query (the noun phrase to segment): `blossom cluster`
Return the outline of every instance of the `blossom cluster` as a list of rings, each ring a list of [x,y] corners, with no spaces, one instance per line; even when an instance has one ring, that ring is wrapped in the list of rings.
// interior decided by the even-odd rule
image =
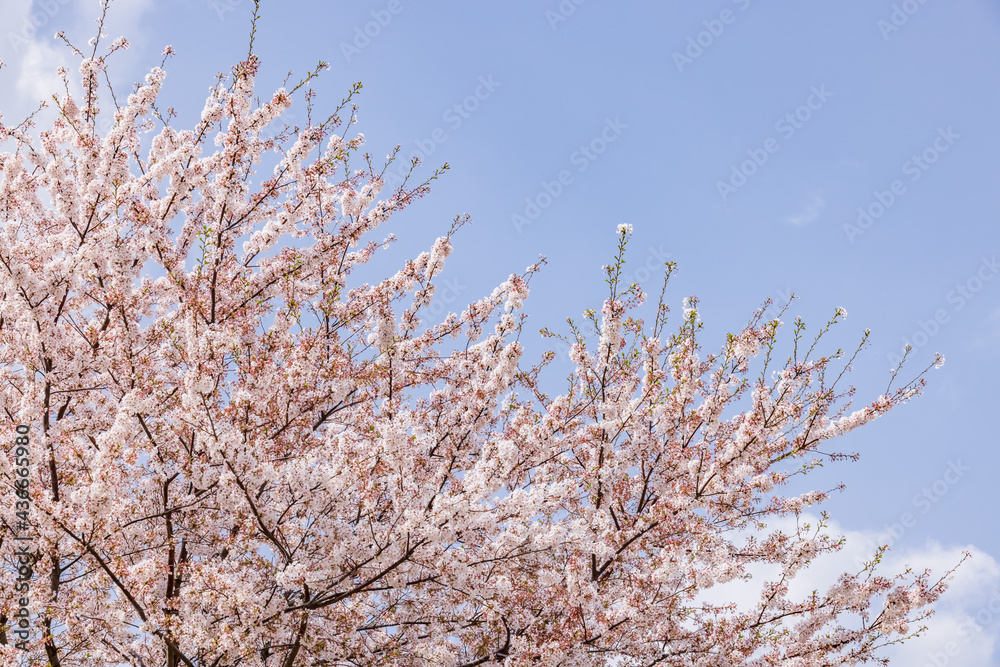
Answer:
[[[847,391],[826,380],[836,357],[791,357],[770,383],[750,380],[749,368],[774,346],[779,326],[755,318],[717,353],[701,358],[696,300],[688,300],[676,334],[667,336],[662,300],[651,328],[634,314],[646,298],[636,285],[621,292],[612,271],[611,295],[570,347],[575,368],[566,393],[550,398],[538,380],[546,362],[522,367],[522,311],[537,264],[509,277],[489,295],[435,323],[420,320],[452,248],[451,232],[378,284],[361,283],[352,274],[393,239],[370,240],[391,217],[425,193],[427,182],[382,195],[381,172],[348,168],[364,140],[335,114],[289,133],[266,133],[294,103],[295,91],[280,89],[261,104],[254,103],[258,60],[252,55],[211,91],[193,130],[175,130],[156,109],[165,73],[157,67],[115,113],[110,131],[97,132],[104,59],[84,56],[79,70],[84,97],[58,99],[59,117],[35,138],[27,125],[0,127],[11,149],[0,156],[0,392],[7,443],[19,423],[31,424],[37,590],[31,658],[59,665],[589,665],[620,664],[794,666],[862,663],[907,632],[945,588],[928,574],[879,577],[872,566],[802,600],[789,596],[789,579],[842,542],[818,531],[745,533],[823,502],[825,493],[780,495],[796,465],[808,470],[820,444],[882,415],[917,394],[920,378],[845,417]],[[699,591],[739,578],[761,563],[780,566],[750,610],[699,602]],[[13,525],[12,485],[2,485],[0,524]],[[18,665],[22,656],[0,640],[0,665]],[[0,593],[0,626],[9,620],[14,599]],[[0,590],[12,591],[15,570],[0,567]],[[3,458],[0,476],[12,480],[11,459]],[[632,226],[621,225],[621,252]]]

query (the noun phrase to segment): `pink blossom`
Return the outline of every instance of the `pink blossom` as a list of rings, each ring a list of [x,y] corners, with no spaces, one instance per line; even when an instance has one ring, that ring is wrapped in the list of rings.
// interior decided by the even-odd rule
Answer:
[[[907,636],[946,587],[928,573],[884,578],[869,571],[844,575],[829,589],[801,599],[789,594],[788,580],[841,543],[822,529],[782,533],[767,522],[823,504],[826,493],[781,494],[791,475],[830,455],[829,440],[882,416],[920,391],[921,377],[848,414],[850,390],[830,383],[839,356],[792,358],[770,378],[750,372],[777,337],[777,326],[754,320],[710,354],[700,349],[697,299],[686,299],[675,335],[640,320],[641,289],[612,294],[568,343],[573,369],[562,395],[542,392],[543,362],[524,361],[523,310],[537,264],[511,276],[488,295],[437,322],[420,320],[452,249],[451,232],[371,285],[356,274],[395,238],[382,232],[392,216],[426,193],[425,185],[381,195],[379,171],[349,171],[365,139],[313,120],[286,141],[263,132],[294,103],[284,88],[255,103],[255,55],[210,93],[194,129],[163,128],[143,143],[166,74],[157,67],[114,114],[114,124],[103,135],[94,129],[105,65],[99,57],[81,59],[82,98],[59,99],[60,118],[37,137],[0,125],[13,150],[0,154],[0,344],[5,443],[0,475],[13,480],[15,425],[29,425],[33,578],[31,660],[66,665],[605,665],[793,665],[854,664],[877,658],[879,648]],[[782,576],[760,583],[760,601],[751,609],[703,604],[698,594],[770,563]],[[0,625],[13,618],[15,573],[8,556],[0,573]],[[17,533],[15,485],[0,490],[0,524]],[[0,664],[17,664],[18,654],[0,643]],[[270,174],[260,171],[262,154],[279,151]],[[760,525],[761,534],[751,541],[744,529]]]

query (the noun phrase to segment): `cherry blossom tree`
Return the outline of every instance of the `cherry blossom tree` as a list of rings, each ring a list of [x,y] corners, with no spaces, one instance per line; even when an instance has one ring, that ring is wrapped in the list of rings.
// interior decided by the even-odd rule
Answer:
[[[816,558],[844,544],[804,514],[827,499],[827,492],[782,495],[782,486],[832,457],[821,446],[917,395],[923,375],[850,412],[851,389],[838,386],[854,355],[818,353],[818,343],[841,309],[810,343],[797,320],[787,361],[777,364],[779,319],[765,320],[766,304],[713,354],[701,354],[697,300],[689,299],[671,334],[664,291],[647,324],[638,315],[647,294],[620,279],[630,227],[619,226],[614,260],[607,268],[608,298],[564,337],[574,366],[565,393],[551,398],[541,387],[551,351],[533,365],[522,361],[523,304],[540,261],[439,323],[425,318],[461,217],[433,246],[375,285],[351,276],[395,238],[379,235],[391,217],[425,194],[433,178],[387,192],[360,135],[351,136],[358,84],[332,115],[318,116],[309,84],[325,65],[261,102],[254,96],[259,59],[253,51],[215,84],[193,129],[176,129],[172,112],[158,108],[167,58],[127,95],[113,94],[108,57],[128,46],[122,38],[102,50],[100,37],[79,51],[79,84],[63,70],[66,92],[53,97],[51,126],[0,124],[0,236],[0,365],[3,444],[0,503],[0,656],[4,665],[185,667],[345,665],[827,665],[882,661],[880,648],[913,636],[946,585],[928,572],[880,576],[873,561],[802,600],[789,595],[790,582]],[[746,604],[708,604],[702,593],[714,585],[753,579],[760,593]],[[298,128],[280,124],[293,104],[304,105],[307,122]],[[752,578],[752,569],[772,565],[775,576]],[[791,532],[772,523],[798,517]]]

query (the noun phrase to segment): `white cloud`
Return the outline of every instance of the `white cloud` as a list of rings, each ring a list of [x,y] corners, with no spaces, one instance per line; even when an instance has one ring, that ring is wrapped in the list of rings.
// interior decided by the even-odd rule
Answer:
[[[57,71],[59,66],[65,67],[72,72],[70,59],[66,49],[56,49],[46,41],[32,41],[25,48],[20,62],[16,87],[19,101],[28,104],[33,110],[39,102],[51,100],[51,95],[60,93],[65,89]]]
[[[882,649],[882,655],[891,659],[891,664],[912,667],[995,667],[1000,664],[1000,654],[994,660],[994,649],[1000,629],[1000,565],[993,556],[971,545],[946,547],[931,541],[919,547],[902,548],[898,545],[885,554],[877,570],[878,575],[890,577],[909,568],[916,574],[930,568],[933,582],[961,561],[966,550],[973,555],[956,570],[945,594],[934,606],[935,614],[923,622],[929,628],[923,635],[904,644]],[[832,536],[843,535],[848,539],[843,549],[816,559],[807,569],[800,571],[789,585],[790,599],[804,599],[814,590],[825,591],[843,572],[859,572],[858,563],[871,560],[871,545],[880,543],[886,536],[876,531],[848,531],[831,521],[825,531]],[[758,603],[762,583],[773,579],[779,571],[776,566],[758,567],[747,569],[754,576],[751,582],[734,581],[706,590],[699,600],[716,604],[736,603],[741,610],[747,610]],[[782,529],[788,534],[795,534],[794,519],[770,521],[769,530]],[[819,519],[803,515],[800,520],[816,525]]]
[[[804,225],[813,222],[819,217],[820,213],[825,206],[825,200],[818,194],[812,193],[810,202],[802,212],[784,218],[786,223],[798,226]]]
[[[967,667],[993,667],[997,664],[994,651],[1000,625],[1000,567],[992,556],[972,546],[946,548],[932,542],[919,549],[910,549],[887,560],[886,568],[899,568],[903,561],[919,572],[928,567],[935,573],[940,573],[954,566],[966,549],[973,555],[955,573],[948,590],[935,606],[935,614],[924,623],[929,628],[924,635],[887,653],[900,665],[945,667],[949,665]]]
[[[99,4],[80,6],[66,0],[55,0],[45,4],[26,0],[0,0],[0,12],[6,32],[0,36],[0,59],[4,64],[0,76],[3,105],[1,109],[6,124],[16,124],[37,108],[40,101],[50,101],[52,94],[60,94],[64,89],[56,70],[62,66],[68,69],[72,93],[79,94],[77,57],[55,36],[55,32],[64,31],[75,46],[86,51],[87,40],[96,35],[95,19],[100,17]],[[104,29],[106,46],[119,36],[125,34],[134,45],[142,42],[144,17],[155,8],[151,0],[129,0],[111,3]],[[135,69],[124,62],[133,59],[119,57],[122,66],[119,71],[112,62],[112,71],[128,79],[123,85],[130,89]],[[52,111],[35,119],[44,126]]]
[[[1000,341],[1000,309],[995,309],[989,316],[983,324],[977,328],[978,330],[971,343],[971,347],[976,350],[986,349],[992,352]]]

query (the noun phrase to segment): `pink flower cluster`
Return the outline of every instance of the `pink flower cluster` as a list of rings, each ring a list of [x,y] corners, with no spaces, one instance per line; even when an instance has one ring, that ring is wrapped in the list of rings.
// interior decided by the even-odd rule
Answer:
[[[753,320],[715,355],[699,356],[697,302],[691,300],[675,335],[664,333],[665,305],[651,328],[633,315],[645,297],[636,286],[612,295],[570,347],[575,368],[566,393],[552,398],[540,388],[541,364],[522,368],[522,311],[534,265],[438,324],[419,320],[452,249],[451,233],[378,284],[359,283],[351,274],[393,240],[371,241],[369,236],[426,191],[427,183],[398,189],[377,202],[383,184],[376,170],[347,169],[364,138],[349,139],[336,114],[289,135],[264,133],[293,103],[294,91],[282,90],[255,106],[256,58],[251,57],[211,91],[196,127],[177,131],[154,109],[165,77],[157,68],[114,114],[114,126],[101,136],[96,129],[103,59],[84,59],[80,69],[85,98],[61,98],[58,119],[35,140],[25,126],[0,128],[11,150],[0,154],[0,395],[8,444],[18,423],[31,424],[35,572],[32,659],[59,665],[607,665],[816,665],[861,663],[906,633],[945,588],[926,574],[885,579],[868,567],[803,600],[789,596],[789,579],[842,542],[818,531],[745,533],[824,501],[823,492],[785,497],[778,492],[792,474],[809,469],[821,443],[879,416],[916,394],[920,379],[845,417],[844,392],[826,381],[836,357],[791,358],[769,384],[748,374],[776,341],[778,324]],[[698,602],[700,590],[744,576],[758,563],[780,566],[750,610]],[[14,572],[7,561],[0,573],[0,626],[10,623]],[[4,559],[14,515],[13,485],[4,483],[0,499]],[[17,665],[21,654],[0,640],[0,664]],[[2,457],[0,476],[13,480],[11,457]]]

